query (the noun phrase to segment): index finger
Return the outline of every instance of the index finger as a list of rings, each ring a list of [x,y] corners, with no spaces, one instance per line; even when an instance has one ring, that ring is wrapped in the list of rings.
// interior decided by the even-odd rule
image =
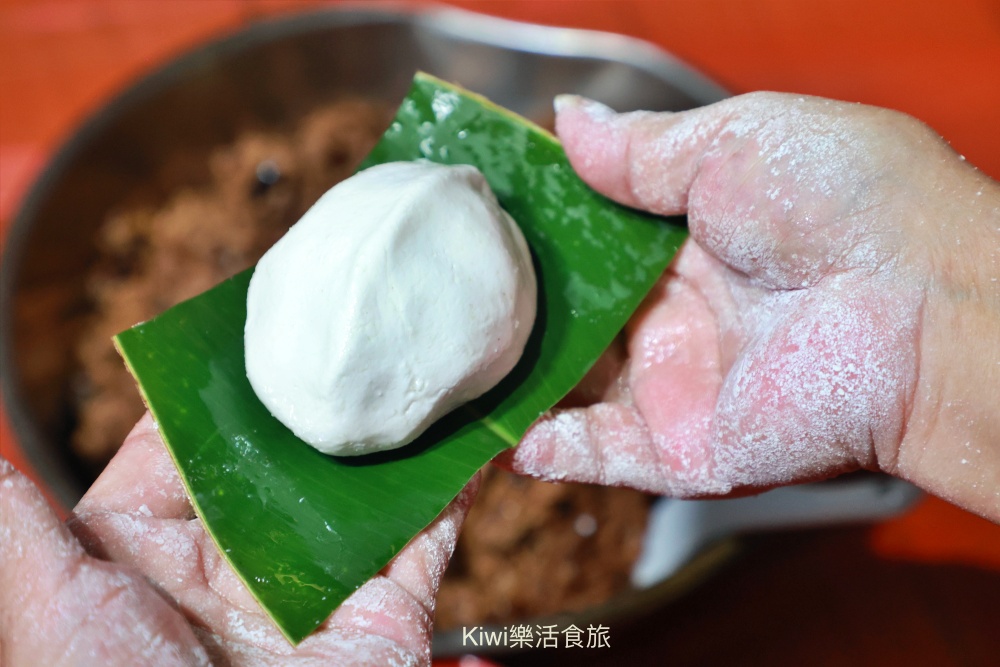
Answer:
[[[148,411],[128,435],[119,451],[73,511],[77,514],[108,512],[128,514],[137,511],[160,518],[191,518],[193,510],[176,468],[163,442],[156,424]]]

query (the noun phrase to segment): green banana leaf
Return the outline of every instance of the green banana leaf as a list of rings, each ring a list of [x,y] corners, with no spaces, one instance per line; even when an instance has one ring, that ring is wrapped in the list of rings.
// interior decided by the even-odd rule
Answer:
[[[620,207],[594,193],[574,174],[555,136],[476,95],[420,73],[387,132],[364,165],[416,159],[474,164],[483,172],[503,205],[520,224],[534,254],[539,281],[539,313],[526,353],[516,368],[494,391],[446,416],[414,443],[397,451],[356,458],[323,456],[291,434],[257,399],[245,376],[243,349],[246,293],[251,269],[210,290],[118,335],[115,341],[158,425],[198,513],[224,556],[292,644],[307,637],[345,599],[382,568],[454,498],[476,471],[503,449],[515,445],[531,424],[575,386],[618,332],[672,258],[686,234],[684,226]]]

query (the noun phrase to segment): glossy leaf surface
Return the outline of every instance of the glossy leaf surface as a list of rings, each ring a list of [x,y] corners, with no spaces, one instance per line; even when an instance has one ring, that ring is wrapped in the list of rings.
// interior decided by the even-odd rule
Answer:
[[[418,75],[394,122],[365,164],[418,159],[475,165],[484,173],[500,200],[522,228],[534,255],[539,279],[539,311],[528,349],[516,369],[492,392],[444,417],[417,441],[398,451],[357,458],[336,458],[320,454],[294,436],[258,401],[244,374],[243,335],[250,270],[119,335],[115,340],[158,424],[198,513],[222,552],[285,635],[296,644],[309,634],[348,596],[383,567],[451,501],[479,468],[505,448],[516,444],[527,428],[578,382],[618,332],[672,258],[686,234],[684,227],[619,207],[589,190],[573,172],[557,140],[545,131],[475,95],[425,75]]]

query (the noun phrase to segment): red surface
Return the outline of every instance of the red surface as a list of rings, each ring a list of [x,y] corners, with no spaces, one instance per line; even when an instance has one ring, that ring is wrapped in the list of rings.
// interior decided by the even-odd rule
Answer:
[[[698,0],[561,2],[550,0],[464,0],[448,4],[520,20],[618,32],[653,41],[736,92],[769,89],[839,98],[903,110],[929,123],[972,163],[996,179],[1000,177],[1000,6],[993,0],[953,0],[937,2],[914,0]],[[5,233],[20,199],[49,156],[82,119],[135,78],[210,37],[231,31],[261,16],[331,3],[277,0],[0,0],[0,233]],[[1000,571],[1000,527],[930,498],[907,515],[868,531],[868,547],[879,557],[919,563],[972,565]],[[5,456],[24,468],[6,418],[0,413],[0,447]]]

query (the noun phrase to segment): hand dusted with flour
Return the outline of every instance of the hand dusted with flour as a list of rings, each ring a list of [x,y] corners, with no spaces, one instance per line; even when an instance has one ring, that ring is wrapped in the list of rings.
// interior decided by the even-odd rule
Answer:
[[[864,106],[776,94],[753,94],[679,114],[615,113],[599,104],[572,97],[558,99],[557,129],[573,165],[590,186],[625,204],[661,214],[688,214],[692,238],[627,328],[624,347],[607,356],[588,390],[596,405],[557,412],[537,424],[506,462],[516,470],[545,477],[625,485],[685,497],[746,492],[825,477],[862,467],[894,473],[996,520],[1000,518],[1000,423],[981,395],[984,386],[1000,397],[1000,187],[967,165],[925,126],[901,114]]]
[[[48,507],[40,492],[0,457],[0,657],[14,665],[289,665],[429,665],[431,624],[437,587],[456,541],[458,529],[475,494],[478,477],[378,575],[359,588],[316,632],[295,648],[287,642],[222,557],[194,513],[180,479],[149,415],[140,421],[108,467],[76,508],[67,531]]]

